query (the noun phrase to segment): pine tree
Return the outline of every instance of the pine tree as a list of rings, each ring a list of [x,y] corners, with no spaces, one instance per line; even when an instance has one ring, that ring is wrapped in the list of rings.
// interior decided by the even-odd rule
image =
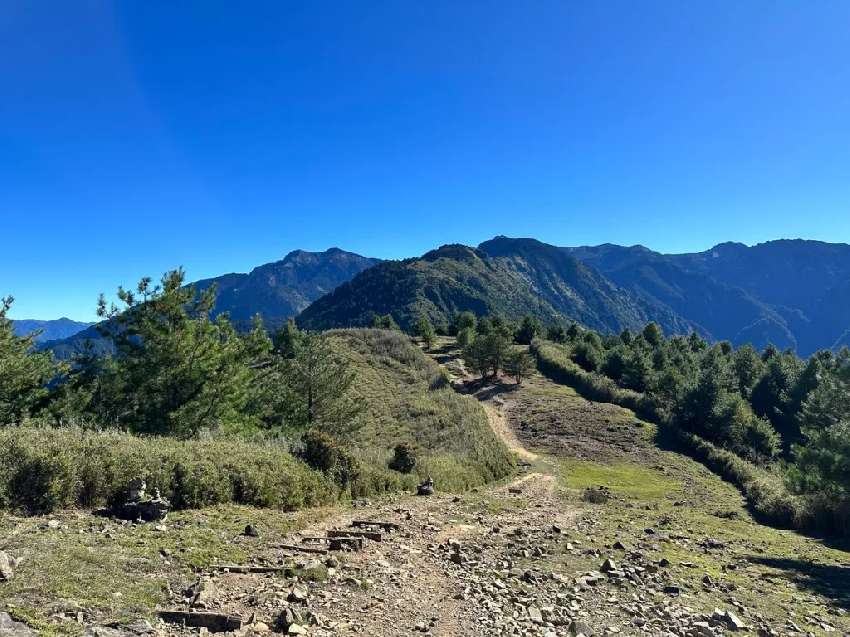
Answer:
[[[514,350],[505,355],[504,367],[505,373],[514,378],[518,385],[522,384],[522,380],[528,376],[533,370],[535,366],[535,362],[533,358],[527,351],[521,350]]]
[[[462,330],[467,329],[475,330],[477,322],[475,314],[470,311],[464,311],[455,315],[453,323],[454,332],[459,334]]]
[[[251,399],[251,390],[256,374],[253,364],[259,341],[255,326],[251,340],[240,337],[224,314],[212,320],[210,314],[215,301],[215,288],[209,288],[198,294],[193,286],[184,286],[185,273],[179,269],[164,274],[160,285],[152,287],[150,278],[142,279],[134,292],[119,288],[118,297],[123,307],[108,306],[102,294],[98,306],[98,314],[107,320],[104,332],[113,338],[115,349],[113,360],[98,376],[102,395],[95,405],[101,423],[121,427],[140,433],[191,437],[203,430],[229,429],[236,430],[256,425],[258,421],[246,408]]]
[[[21,337],[15,335],[11,319],[6,317],[14,299],[10,296],[0,300],[0,425],[14,424],[44,407],[49,395],[48,384],[62,369],[54,363],[52,356],[49,352],[37,352],[33,350],[34,339],[33,335]]]
[[[356,425],[356,419],[362,408],[362,404],[351,391],[356,377],[350,363],[334,351],[330,337],[325,334],[310,332],[304,334],[299,341],[292,358],[282,361],[280,380],[288,396],[293,399],[293,409],[288,415],[288,426],[318,428],[337,435]]]
[[[543,326],[538,318],[530,316],[525,316],[522,321],[520,326],[516,333],[516,339],[517,343],[527,345],[531,343],[534,338],[543,333]]]
[[[413,326],[413,335],[420,338],[425,345],[427,350],[431,348],[436,339],[436,333],[433,325],[427,317],[421,316],[416,321]]]

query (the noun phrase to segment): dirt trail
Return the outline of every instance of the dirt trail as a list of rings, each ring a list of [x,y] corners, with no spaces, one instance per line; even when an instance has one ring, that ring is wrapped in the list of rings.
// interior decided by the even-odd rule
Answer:
[[[476,388],[455,356],[440,361],[451,372],[456,390],[476,396],[485,410],[493,430],[522,461],[527,472],[508,483],[475,490],[463,495],[405,496],[353,507],[288,537],[287,544],[299,545],[305,537],[321,536],[335,529],[348,529],[355,520],[380,520],[398,525],[398,529],[364,545],[364,550],[311,556],[278,547],[257,548],[252,561],[258,564],[298,564],[312,572],[329,567],[327,579],[300,582],[277,575],[215,575],[209,609],[236,614],[248,621],[238,635],[266,634],[283,611],[298,623],[289,634],[397,637],[421,634],[435,636],[572,637],[578,635],[646,635],[670,637],[718,637],[733,632],[760,636],[803,634],[801,616],[816,634],[834,631],[839,622],[820,597],[816,605],[804,606],[798,597],[783,597],[783,607],[759,606],[766,595],[758,573],[745,575],[755,548],[747,534],[760,528],[743,521],[741,535],[719,539],[700,527],[716,518],[693,517],[686,498],[700,496],[685,479],[682,495],[642,500],[615,492],[604,506],[586,504],[575,491],[567,498],[559,487],[562,457],[580,461],[613,459],[619,472],[627,461],[640,470],[634,480],[663,479],[675,484],[674,476],[695,475],[693,466],[657,451],[634,419],[609,406],[585,402],[538,375],[518,389],[508,385]],[[162,635],[195,635],[190,629],[159,628]],[[707,472],[698,485],[721,483]],[[540,452],[529,451],[519,439],[531,442]],[[179,593],[174,596],[175,605],[188,606]],[[797,614],[784,612],[793,600]],[[619,483],[632,487],[627,476]]]
[[[325,582],[306,582],[310,594],[301,619],[311,635],[362,634],[389,637],[421,633],[435,636],[492,635],[494,625],[503,619],[493,609],[470,601],[471,589],[482,581],[494,581],[494,574],[467,573],[466,564],[486,563],[502,567],[511,563],[516,546],[558,525],[567,526],[572,519],[555,496],[555,477],[535,471],[521,476],[509,483],[479,490],[462,497],[440,494],[429,497],[409,496],[346,511],[291,536],[286,544],[298,545],[306,537],[318,537],[333,529],[346,529],[357,519],[378,520],[399,524],[399,531],[383,535],[381,542],[369,542],[364,551],[331,554],[331,577]],[[292,604],[286,601],[292,582],[270,575],[211,574],[215,592],[207,604],[210,609],[256,619],[241,634],[263,633],[266,626],[274,627],[277,612]],[[517,456],[528,463],[539,460],[539,456],[523,447],[509,427],[505,413],[505,402],[498,394],[478,396],[494,431]],[[325,558],[282,549],[256,557],[264,563],[299,563],[309,568],[319,567]],[[169,635],[193,634],[187,629],[170,629]]]
[[[519,457],[530,462],[537,460],[539,455],[525,448],[520,442],[508,424],[506,416],[504,412],[504,402],[497,399],[495,400],[485,400],[480,403],[487,414],[490,425],[495,434],[500,438],[509,449]]]

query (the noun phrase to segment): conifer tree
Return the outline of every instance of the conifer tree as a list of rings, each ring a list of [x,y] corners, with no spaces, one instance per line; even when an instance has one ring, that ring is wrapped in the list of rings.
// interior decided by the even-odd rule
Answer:
[[[355,379],[355,374],[349,362],[335,352],[329,336],[319,333],[309,332],[303,334],[297,343],[293,357],[282,362],[280,380],[288,398],[292,400],[292,408],[287,418],[289,426],[319,428],[333,434],[339,434],[355,426],[357,417],[362,409],[362,403],[352,390]]]
[[[435,341],[436,337],[436,333],[433,325],[429,319],[424,316],[420,316],[413,325],[413,335],[420,338],[425,345],[426,349],[430,349]]]
[[[0,300],[0,425],[13,424],[44,407],[49,394],[48,384],[60,371],[49,352],[37,352],[33,350],[34,339],[33,335],[20,337],[15,335],[12,322],[7,316],[14,299],[10,296]]]
[[[108,306],[102,294],[98,306],[98,315],[107,320],[103,332],[112,337],[115,349],[112,363],[103,370],[100,380],[104,387],[102,400],[96,405],[102,422],[140,433],[191,437],[203,430],[240,429],[257,424],[257,419],[246,409],[251,399],[251,388],[256,375],[253,364],[259,349],[272,347],[269,340],[262,342],[257,324],[248,339],[240,337],[224,314],[212,320],[210,316],[215,300],[215,288],[208,288],[198,294],[193,286],[184,286],[185,273],[180,269],[165,273],[158,286],[152,286],[150,277],[143,278],[133,292],[120,287],[117,294],[122,307]]]

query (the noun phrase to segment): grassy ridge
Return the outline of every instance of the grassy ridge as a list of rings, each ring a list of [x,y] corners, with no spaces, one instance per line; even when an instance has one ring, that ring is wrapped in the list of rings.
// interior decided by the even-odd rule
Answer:
[[[99,432],[70,427],[60,429],[30,426],[0,428],[0,506],[37,514],[73,507],[94,508],[120,501],[131,479],[144,477],[150,489],[156,488],[178,508],[187,509],[229,503],[292,510],[329,503],[341,497],[364,497],[412,488],[423,476],[433,476],[440,490],[460,491],[508,476],[513,470],[512,456],[488,426],[486,415],[476,400],[456,394],[447,384],[441,368],[400,333],[366,329],[333,331],[334,346],[353,363],[357,376],[355,389],[366,406],[350,439],[338,441],[343,449],[352,453],[359,465],[355,479],[342,490],[321,472],[315,471],[292,455],[287,441],[271,439],[248,440],[235,438],[183,441],[170,438],[140,437],[112,431]],[[411,443],[418,457],[414,472],[405,476],[386,467],[396,443]]]
[[[351,329],[331,332],[339,348],[352,362],[357,370],[358,380],[355,390],[364,401],[366,408],[362,425],[356,430],[350,442],[356,455],[368,465],[385,468],[396,443],[412,444],[418,458],[415,472],[416,477],[432,476],[441,490],[459,491],[505,477],[513,471],[513,461],[510,453],[489,427],[486,414],[474,398],[459,395],[450,388],[442,369],[401,333],[383,330]]]

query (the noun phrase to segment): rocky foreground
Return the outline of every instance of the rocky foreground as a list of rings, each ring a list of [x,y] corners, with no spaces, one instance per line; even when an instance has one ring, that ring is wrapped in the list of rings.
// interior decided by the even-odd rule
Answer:
[[[0,581],[0,635],[18,637],[75,634],[104,637],[278,634],[326,636],[337,635],[527,636],[656,635],[668,636],[849,634],[850,591],[846,554],[809,538],[760,526],[749,517],[734,489],[686,458],[655,449],[646,428],[627,412],[589,403],[539,377],[520,388],[487,389],[480,394],[495,429],[520,456],[524,473],[513,482],[457,496],[438,493],[427,497],[398,497],[316,515],[286,530],[268,512],[256,511],[246,526],[244,512],[226,524],[205,513],[141,525],[77,514],[39,522],[18,534],[22,555],[0,552],[0,580],[14,583],[20,558],[33,559],[36,546],[48,551],[83,538],[83,547],[157,543],[158,551],[123,563],[128,572],[114,574],[110,613],[60,599],[39,631],[23,621],[21,601],[36,593],[24,586],[6,598]],[[144,608],[138,591],[150,585],[151,597],[153,607]],[[191,577],[173,574],[186,562],[197,565]],[[95,560],[97,551],[80,551],[78,559]],[[122,591],[136,590],[131,604]],[[205,546],[213,537],[222,544]]]

